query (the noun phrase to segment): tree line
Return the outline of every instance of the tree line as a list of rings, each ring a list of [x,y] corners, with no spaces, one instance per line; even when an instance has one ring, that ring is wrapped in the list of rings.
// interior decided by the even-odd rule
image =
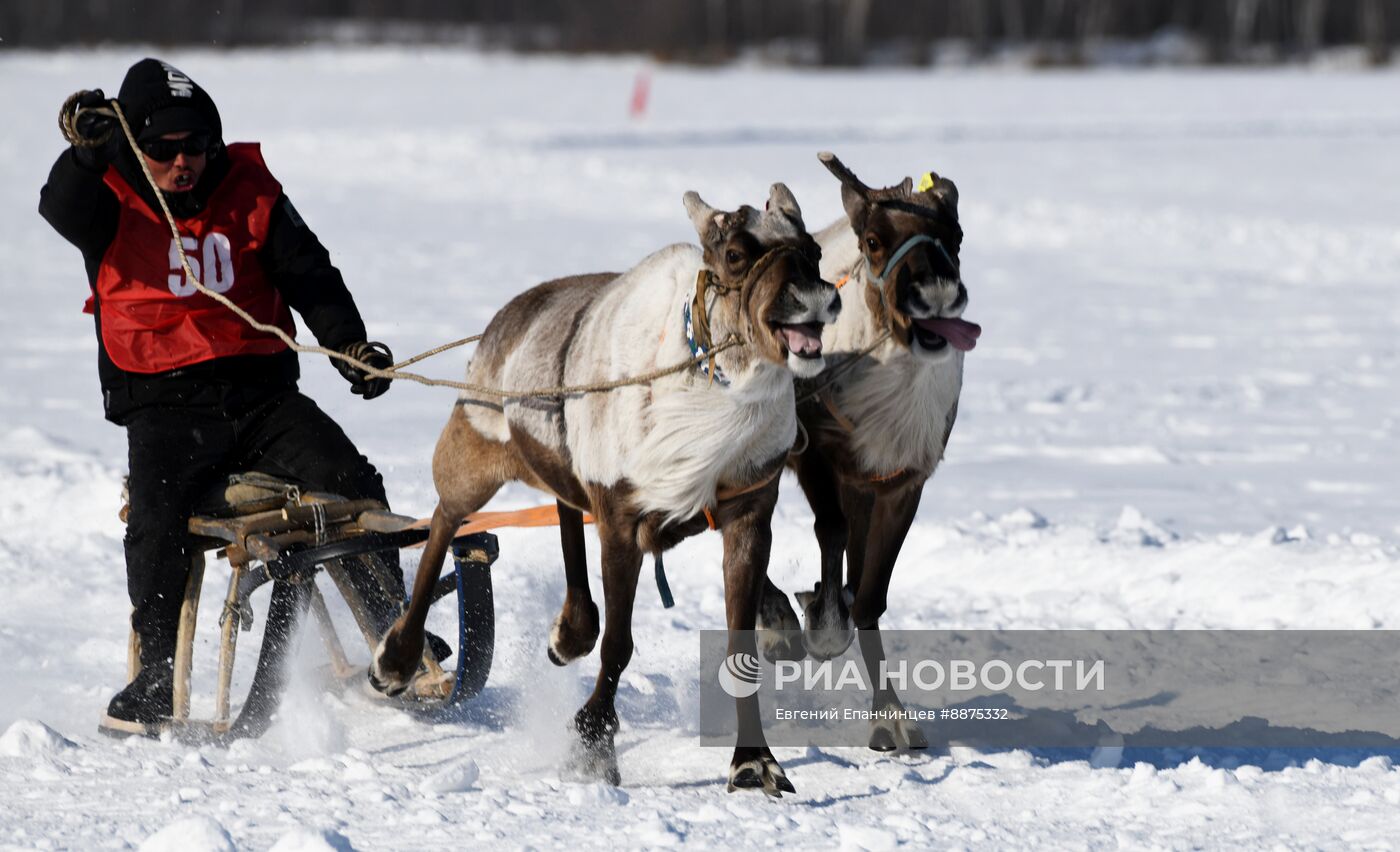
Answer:
[[[1015,50],[1032,64],[1074,64],[1094,61],[1115,45],[1184,45],[1178,51],[1135,54],[1162,61],[1263,62],[1305,59],[1328,47],[1357,46],[1372,64],[1385,64],[1400,33],[1400,0],[456,0],[220,0],[5,0],[0,5],[0,47],[45,47],[115,43],[234,46],[326,42],[446,42],[520,51],[648,52],[664,60],[719,62],[748,54],[797,64],[848,66],[878,63],[930,64],[952,52],[970,62]]]

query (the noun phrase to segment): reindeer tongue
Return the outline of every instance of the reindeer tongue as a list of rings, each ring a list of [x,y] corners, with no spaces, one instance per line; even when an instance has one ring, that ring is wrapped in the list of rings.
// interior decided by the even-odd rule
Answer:
[[[980,325],[957,318],[932,318],[930,319],[915,319],[914,323],[924,330],[938,335],[946,339],[950,345],[961,351],[969,351],[974,348],[982,330]]]
[[[779,325],[778,329],[790,351],[801,357],[813,357],[821,353],[822,346],[819,328],[814,324],[801,324]]]

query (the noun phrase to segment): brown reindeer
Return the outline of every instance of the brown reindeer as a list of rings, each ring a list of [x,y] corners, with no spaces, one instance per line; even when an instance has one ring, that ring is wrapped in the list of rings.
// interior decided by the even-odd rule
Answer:
[[[491,320],[468,371],[468,381],[488,386],[527,389],[604,383],[682,361],[703,350],[713,356],[698,367],[641,385],[567,396],[490,398],[463,392],[438,442],[432,467],[438,498],[409,606],[378,646],[369,674],[375,687],[392,694],[402,691],[417,672],[429,599],[450,540],[461,519],[481,507],[506,481],[522,481],[557,497],[568,591],[550,636],[549,657],[560,665],[591,651],[599,633],[598,609],[591,599],[583,550],[582,510],[593,514],[600,539],[605,618],[600,669],[593,694],[574,717],[576,770],[618,784],[614,738],[619,724],[614,703],[619,678],[632,655],[631,614],[644,552],[660,553],[687,537],[716,526],[724,538],[723,570],[730,651],[756,653],[751,632],[769,556],[778,475],[797,434],[792,376],[813,377],[822,370],[821,327],[835,318],[841,304],[833,286],[819,279],[817,244],[805,230],[797,203],[783,184],[775,184],[764,213],[746,206],[728,214],[709,207],[692,191],[684,201],[704,248],[678,244],[656,253],[622,276],[581,276],[544,283],[516,297]],[[793,789],[766,745],[736,748],[729,771],[730,789],[755,786],[774,796]],[[741,742],[763,742],[756,698],[737,702]],[[732,337],[745,345],[726,349],[720,345]]]
[[[821,580],[812,592],[797,593],[806,624],[799,640],[796,616],[782,591],[768,581],[761,608],[764,652],[770,659],[832,658],[843,653],[852,640],[852,621],[859,634],[862,654],[873,681],[885,656],[878,630],[896,560],[916,513],[924,484],[939,464],[955,420],[962,379],[963,353],[974,347],[981,328],[960,318],[969,300],[960,275],[959,253],[962,237],[957,214],[957,190],[952,181],[929,173],[917,190],[911,179],[881,190],[867,187],[831,153],[822,153],[819,159],[839,179],[846,218],[819,233],[824,277],[844,283],[845,308],[836,323],[826,328],[823,344],[832,368],[819,379],[798,382],[798,416],[810,437],[810,447],[790,461],[815,515],[815,530],[821,553]],[[913,722],[875,721],[869,746],[877,750],[926,747],[926,740]],[[876,683],[875,710],[899,708],[899,697]]]

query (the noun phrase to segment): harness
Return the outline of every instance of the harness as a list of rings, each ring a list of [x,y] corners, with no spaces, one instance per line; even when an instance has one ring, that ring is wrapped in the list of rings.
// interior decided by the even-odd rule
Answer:
[[[884,265],[880,274],[876,275],[863,255],[855,268],[835,284],[838,290],[845,286],[855,274],[864,269],[866,285],[875,287],[888,325],[889,319],[889,308],[885,301],[883,286],[888,276],[913,248],[925,242],[931,243],[937,247],[952,268],[959,269],[959,265],[945,248],[941,239],[924,234],[916,234],[905,240]],[[831,392],[832,383],[828,383],[817,392],[816,396],[833,420],[848,434],[854,434],[857,426],[841,412]],[[908,473],[908,468],[901,468],[889,473],[871,475],[867,481],[878,484],[892,481]],[[884,341],[883,334],[876,345]],[[866,354],[876,348],[872,346]]]
[[[809,265],[814,265],[810,257],[796,246],[779,246],[765,252],[753,265],[738,286],[728,285],[721,282],[715,272],[707,267],[702,267],[697,274],[696,281],[682,308],[683,329],[688,347],[700,373],[723,387],[728,387],[732,382],[716,361],[717,348],[712,341],[707,294],[712,291],[722,297],[738,290],[742,302],[746,302],[758,277],[782,255],[794,254]],[[731,339],[738,338],[731,333]]]
[[[723,387],[727,387],[732,383],[717,362],[711,338],[706,300],[706,291],[714,273],[707,269],[701,269],[697,276],[697,281],[683,307],[683,327],[688,347],[700,373]]]
[[[682,309],[683,328],[688,346],[701,374],[724,388],[733,383],[716,361],[716,348],[712,341],[707,296],[712,291],[722,297],[738,291],[742,302],[747,302],[755,283],[764,271],[783,255],[793,254],[810,266],[815,266],[811,258],[797,246],[780,246],[766,251],[752,266],[739,286],[723,284],[713,270],[703,266],[697,274],[696,282]],[[760,480],[743,487],[723,488],[717,490],[715,499],[716,505],[762,489],[772,482],[783,471],[780,464],[774,471]],[[709,530],[719,529],[711,506],[702,508]]]
[[[890,271],[915,247],[925,241],[935,245],[953,269],[958,270],[959,266],[953,259],[944,246],[941,239],[924,234],[917,234],[905,240],[885,264],[881,273],[877,275],[872,272],[867,280],[867,284],[883,285]]]

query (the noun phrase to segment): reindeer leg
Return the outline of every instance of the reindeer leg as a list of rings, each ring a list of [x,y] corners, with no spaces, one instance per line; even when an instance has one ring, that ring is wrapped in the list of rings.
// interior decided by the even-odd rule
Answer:
[[[886,714],[872,719],[869,748],[875,751],[885,752],[900,749],[928,749],[929,742],[916,721],[888,715],[893,712],[902,711],[904,707],[895,691],[880,682],[878,674],[870,674],[874,683],[873,708]],[[885,653],[878,623],[868,628],[858,630],[860,648],[867,672],[878,673],[885,660]]]
[[[842,576],[850,537],[860,529],[867,516],[859,502],[851,503],[851,496],[859,497],[859,493],[839,485],[834,473],[824,462],[815,459],[799,468],[799,481],[816,516],[814,527],[822,554],[821,582],[811,591],[797,594],[799,603],[803,608],[805,624],[804,639],[808,651],[816,658],[822,660],[832,659],[844,653],[854,637],[849,614],[849,602]]]
[[[853,602],[855,589],[859,587],[865,567],[868,563],[871,535],[871,528],[876,501],[875,493],[843,484],[841,491],[841,503],[847,515],[850,530],[846,551],[847,566],[844,598],[849,606]]]
[[[808,503],[816,514],[816,540],[822,552],[822,577],[826,576],[833,564],[840,572],[841,552],[846,546],[846,519],[836,498],[836,485],[830,463],[813,448],[799,457],[792,467]],[[759,598],[759,649],[770,663],[780,660],[802,660],[808,652],[797,615],[786,593],[768,576],[763,577],[763,594]],[[797,599],[804,612],[816,597],[815,592],[797,592]],[[826,619],[822,615],[808,620],[811,625]],[[815,589],[823,588],[819,581]]]
[[[547,651],[549,660],[560,667],[591,652],[599,635],[599,611],[592,598],[588,576],[582,512],[559,500],[557,504],[560,523],[560,532],[566,580],[566,598],[560,613],[551,629]]]
[[[878,621],[886,609],[888,589],[897,557],[917,511],[922,491],[921,484],[899,493],[876,498],[871,520],[865,568],[859,580],[851,612],[859,633],[860,647],[867,672],[874,684],[873,709],[887,714],[872,721],[870,748],[877,751],[928,748],[928,742],[917,722],[888,717],[888,713],[904,709],[896,692],[880,681],[878,674],[886,658]]]
[[[488,440],[472,427],[459,405],[453,412],[435,447],[433,465],[438,502],[430,522],[429,534],[419,564],[408,606],[385,634],[372,656],[368,679],[375,688],[390,695],[396,695],[406,690],[417,673],[423,652],[425,624],[435,586],[440,575],[446,553],[462,520],[485,504],[512,474],[513,462],[508,445]]]
[[[408,607],[386,633],[375,650],[368,674],[371,685],[377,690],[392,696],[402,693],[416,676],[423,652],[425,624],[433,589],[438,580],[446,553],[458,527],[467,513],[452,512],[439,503],[430,522],[429,535],[422,554]]]
[[[723,562],[727,623],[729,631],[728,654],[756,654],[754,629],[760,595],[763,589],[772,543],[771,516],[777,493],[775,488],[771,496],[738,516],[723,518],[724,556]],[[736,699],[738,741],[730,765],[728,789],[762,789],[765,794],[778,799],[783,792],[793,793],[795,789],[767,746],[762,727],[760,706],[756,694]]]
[[[846,514],[841,506],[839,487],[835,474],[826,459],[814,452],[808,452],[799,459],[796,470],[800,486],[815,514],[814,529],[821,553],[821,578],[811,592],[798,592],[796,596],[803,613],[805,626],[803,637],[805,650],[818,659],[830,659],[840,655],[849,646],[854,634],[850,627],[846,600],[841,593],[845,551],[849,533]]]
[[[574,729],[578,737],[571,763],[575,772],[582,777],[599,779],[615,785],[620,783],[614,740],[619,724],[615,708],[615,697],[620,676],[629,662],[634,648],[631,626],[632,612],[643,555],[637,543],[635,519],[617,520],[598,511],[596,518],[597,528],[601,543],[602,574],[606,617],[600,652],[600,668],[593,693],[574,718]]]

